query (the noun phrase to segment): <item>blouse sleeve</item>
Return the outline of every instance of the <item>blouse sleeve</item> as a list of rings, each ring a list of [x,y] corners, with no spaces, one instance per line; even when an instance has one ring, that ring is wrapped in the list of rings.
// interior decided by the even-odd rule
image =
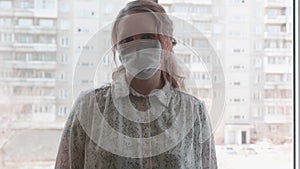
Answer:
[[[214,138],[211,127],[209,116],[204,102],[201,105],[201,129],[202,133],[201,138],[202,150],[201,155],[202,153],[202,168],[205,169],[217,169],[217,163],[215,147]]]
[[[65,125],[61,138],[57,156],[55,165],[55,169],[80,169],[84,168],[84,164],[85,148],[84,150],[85,144],[85,140],[86,136],[84,131],[77,117],[77,113],[78,113],[76,108],[80,102],[81,97],[79,96],[75,102],[72,107],[68,118]]]

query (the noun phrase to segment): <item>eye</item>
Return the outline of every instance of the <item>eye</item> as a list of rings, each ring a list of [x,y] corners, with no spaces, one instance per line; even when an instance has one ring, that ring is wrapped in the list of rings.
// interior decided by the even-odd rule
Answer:
[[[132,37],[128,37],[124,39],[119,42],[119,44],[122,44],[130,42],[134,40],[134,38]]]
[[[142,34],[141,39],[155,39],[156,35],[155,37],[155,34],[147,33],[146,34]]]

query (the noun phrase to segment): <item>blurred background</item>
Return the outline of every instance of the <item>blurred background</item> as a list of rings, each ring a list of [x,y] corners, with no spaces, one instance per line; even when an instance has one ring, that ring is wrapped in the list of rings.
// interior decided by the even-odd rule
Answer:
[[[199,65],[206,65],[207,70],[216,62],[212,57],[211,45],[219,57],[225,76],[226,104],[221,121],[215,130],[215,138],[217,150],[217,156],[220,169],[258,168],[291,169],[293,165],[293,34],[293,1],[287,0],[159,0],[159,4],[163,6],[168,14],[182,19],[196,28],[202,35],[196,33],[182,34],[174,38],[180,42],[175,49],[175,54],[192,70],[188,76],[196,82],[196,86],[187,84],[188,92],[205,101],[209,111],[213,98],[217,97],[218,92],[212,90],[211,83],[218,81],[218,77],[210,74],[204,69],[199,69]],[[0,168],[7,169],[44,169],[53,168],[60,138],[64,124],[76,95],[73,95],[72,87],[78,86],[82,89],[88,88],[94,85],[94,79],[88,79],[83,71],[97,67],[98,63],[92,62],[99,56],[96,52],[98,47],[86,43],[99,29],[106,30],[105,26],[113,21],[121,8],[129,1],[117,0],[104,1],[94,0],[0,0]],[[113,58],[107,54],[101,62],[100,84],[111,81]],[[108,50],[111,46],[109,33],[103,36],[102,48]],[[78,61],[82,50],[90,54],[88,61]],[[83,72],[73,81],[75,65]],[[203,51],[198,55],[189,50],[185,46],[199,49]]]

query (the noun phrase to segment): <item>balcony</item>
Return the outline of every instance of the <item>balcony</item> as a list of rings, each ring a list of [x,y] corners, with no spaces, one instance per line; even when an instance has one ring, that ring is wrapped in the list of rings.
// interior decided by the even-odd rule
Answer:
[[[277,82],[273,81],[275,82],[265,82],[264,89],[292,89],[292,81],[288,82],[276,81]]]
[[[270,114],[264,116],[264,122],[270,124],[282,124],[289,123],[287,116],[283,115],[277,115],[279,114],[273,115],[268,115]]]
[[[280,106],[288,106],[286,105],[290,106],[294,103],[291,102],[293,102],[292,98],[264,98],[264,104],[267,106],[275,106],[273,105]]]
[[[186,79],[186,87],[188,88],[192,88],[207,89],[212,89],[212,82],[208,80],[204,81],[205,80],[200,80],[190,79]]]
[[[265,16],[264,22],[267,24],[284,24],[288,22],[288,20],[287,16],[283,15],[278,15],[280,16]]]
[[[264,66],[264,72],[267,73],[292,73],[292,66],[288,64],[269,64],[265,63]]]
[[[29,78],[13,77],[10,77],[6,78],[0,78],[0,85],[20,86],[36,86],[51,87],[55,87],[56,85],[56,80],[52,78]]]
[[[25,52],[43,51],[54,52],[58,49],[57,48],[56,44],[49,44],[33,43],[17,43],[13,44],[13,46],[16,52],[17,51],[27,51]]]
[[[50,104],[50,103],[54,104],[56,99],[56,97],[54,96],[48,95],[50,96],[38,96],[22,95],[24,96],[20,95],[22,96],[12,96],[12,99],[13,97],[15,103],[22,103],[26,104],[39,103],[46,103]]]
[[[56,69],[56,62],[54,61],[2,61],[0,65],[3,67],[15,68],[26,69]],[[2,63],[4,65],[1,65]]]
[[[57,32],[55,27],[54,26],[52,27],[45,27],[33,25],[31,26],[23,26],[15,25],[14,27],[14,31],[15,33],[32,34],[56,34]]]
[[[0,16],[5,16],[5,17],[9,16],[13,16],[14,14],[13,10],[9,9],[1,9],[0,12]]]
[[[266,8],[271,7],[271,8],[273,7],[282,8],[280,7],[290,6],[293,4],[288,2],[290,1],[282,0],[266,0],[264,5]]]
[[[292,34],[287,32],[265,32],[264,34],[264,38],[267,39],[279,39],[292,40]]]
[[[47,113],[32,113],[31,116],[31,120],[34,121],[40,121],[47,122],[51,122],[55,121],[55,116],[56,118],[55,112],[49,113],[49,112]]]
[[[264,51],[265,55],[270,56],[276,56],[280,55],[287,56],[292,56],[292,51],[294,51],[290,48],[265,48]]]
[[[34,17],[34,14],[33,9],[29,9],[17,8],[13,8],[13,10],[12,10],[14,14],[15,17]]]

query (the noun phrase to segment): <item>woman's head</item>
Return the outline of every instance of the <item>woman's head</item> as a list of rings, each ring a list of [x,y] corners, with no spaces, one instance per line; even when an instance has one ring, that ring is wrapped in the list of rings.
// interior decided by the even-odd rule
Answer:
[[[115,61],[115,57],[118,45],[122,44],[139,39],[151,39],[158,40],[161,44],[163,52],[161,61],[162,65],[161,69],[166,71],[162,71],[162,80],[169,81],[173,87],[178,88],[184,88],[184,84],[183,82],[184,78],[177,74],[179,71],[174,59],[171,54],[173,53],[173,46],[177,43],[173,37],[173,23],[167,15],[163,7],[156,3],[148,0],[137,0],[128,3],[119,13],[114,23],[111,36],[112,40],[114,59]],[[115,74],[125,69],[122,65],[113,75],[113,79],[115,78]]]

